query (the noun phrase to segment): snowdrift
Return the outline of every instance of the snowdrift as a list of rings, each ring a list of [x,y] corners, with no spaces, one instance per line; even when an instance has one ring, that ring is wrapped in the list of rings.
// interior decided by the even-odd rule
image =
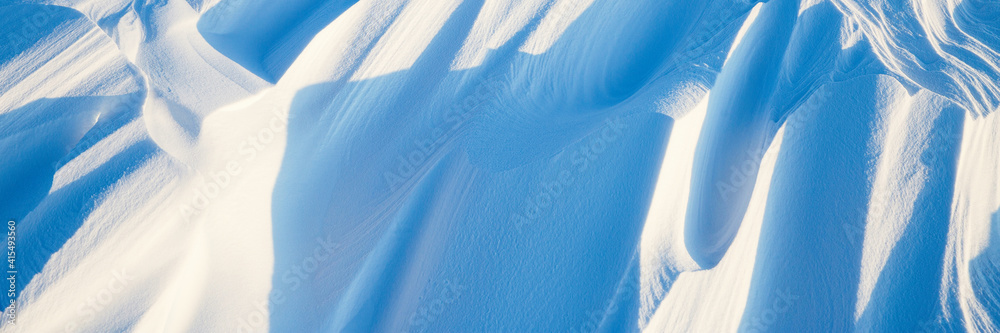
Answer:
[[[0,2],[0,153],[0,215],[8,218],[9,290],[0,301],[7,307],[0,332],[1000,332],[1000,74],[1000,4],[987,0],[892,1],[876,0],[636,0],[305,0],[11,1]]]

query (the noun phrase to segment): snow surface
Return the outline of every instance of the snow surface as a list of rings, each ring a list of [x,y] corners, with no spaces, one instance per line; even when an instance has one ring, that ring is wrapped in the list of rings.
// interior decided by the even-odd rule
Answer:
[[[3,295],[5,332],[1000,332],[1000,111],[1000,3],[993,0],[328,0],[0,0],[0,214],[16,224],[14,293]]]

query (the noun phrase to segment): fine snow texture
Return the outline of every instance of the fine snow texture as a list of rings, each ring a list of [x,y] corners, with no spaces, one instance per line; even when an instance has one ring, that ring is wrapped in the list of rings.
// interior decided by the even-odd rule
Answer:
[[[0,214],[16,226],[5,304],[4,332],[1000,332],[1000,99],[1000,3],[990,0],[633,0],[42,0],[1,0],[0,9]]]

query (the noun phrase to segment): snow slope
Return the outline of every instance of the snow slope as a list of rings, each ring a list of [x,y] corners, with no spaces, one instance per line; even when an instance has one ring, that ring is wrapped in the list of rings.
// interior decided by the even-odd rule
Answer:
[[[1000,332],[1000,122],[1000,3],[988,0],[701,0],[285,0],[2,0],[0,8],[0,158],[0,212],[16,225],[14,291],[0,299],[7,306],[1,332]]]

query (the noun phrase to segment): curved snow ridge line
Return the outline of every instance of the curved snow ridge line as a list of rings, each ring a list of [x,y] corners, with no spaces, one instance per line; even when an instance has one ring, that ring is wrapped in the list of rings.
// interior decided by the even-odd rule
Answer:
[[[136,72],[136,80],[146,87],[144,91],[154,91],[149,101],[129,100],[123,108],[143,110],[142,117],[157,144],[177,159],[186,163],[192,163],[185,141],[194,141],[200,126],[200,116],[212,110],[211,102],[197,96],[187,96],[181,99],[173,89],[180,88],[190,90],[187,85],[219,86],[206,80],[185,80],[184,85],[171,84],[180,77],[165,76],[157,64],[162,58],[182,56],[187,59],[201,59],[189,63],[202,63],[218,74],[217,78],[230,82],[229,87],[249,92],[258,86],[241,73],[242,67],[236,66],[226,58],[220,56],[195,33],[192,25],[188,29],[183,18],[192,14],[168,3],[146,3],[82,2],[69,4],[73,7],[49,6],[45,8],[58,8],[79,13],[83,11],[89,20],[89,25],[103,29],[103,35],[111,37],[118,47],[117,52],[91,52],[89,57],[101,55],[115,57],[124,53],[128,67]],[[77,150],[86,148],[116,129],[107,127],[106,117],[114,117],[111,121],[140,116],[131,112],[127,114],[111,114],[98,116],[101,125],[97,131],[88,134],[83,146],[78,146]],[[164,50],[165,44],[181,47]],[[177,49],[192,51],[182,55],[178,54]],[[213,99],[230,94],[213,94]],[[109,111],[116,112],[121,110],[120,105]],[[182,101],[199,101],[193,105]],[[63,160],[56,165],[61,165],[69,161]],[[158,20],[164,17],[172,18],[167,20]],[[40,71],[28,71],[36,75]],[[75,150],[70,156],[80,152]],[[157,119],[150,123],[149,118]],[[156,76],[151,80],[150,74]]]
[[[705,20],[697,20],[689,30],[683,41],[676,44],[675,49],[667,56],[668,60],[659,66],[656,74],[651,76],[633,93],[623,100],[617,105],[630,113],[655,111],[676,119],[682,118],[695,107],[712,88],[720,71],[740,36],[740,32],[746,29],[751,21],[749,15],[753,15],[754,1],[743,2],[737,5],[729,1],[717,1],[704,8],[700,15]]]
[[[873,46],[873,51],[890,70],[911,84],[923,87],[949,98],[979,116],[987,115],[1000,107],[1000,55],[997,31],[989,25],[1000,20],[999,4],[975,0],[917,1],[912,3],[896,2],[883,0],[861,2],[854,0],[833,0],[834,4],[861,29]]]
[[[660,169],[656,185],[642,233],[639,262],[640,277],[643,289],[639,311],[640,327],[647,328],[651,325],[656,325],[652,321],[664,300],[682,272],[699,270],[698,265],[691,259],[683,245],[683,222],[688,199],[688,191],[675,191],[679,188],[690,188],[690,165],[693,160],[695,148],[707,105],[707,95],[694,106],[684,112],[685,116],[677,119],[671,131]]]
[[[804,21],[799,19],[798,2],[779,0],[764,4],[759,14],[725,64],[713,87],[694,162],[684,240],[690,255],[703,268],[713,268],[722,258],[736,235],[750,200],[762,155],[778,127],[772,125],[768,106],[774,95],[785,92],[775,90],[779,84],[787,62],[798,60],[792,56],[809,57],[811,53],[789,55],[788,49],[797,47],[792,43]],[[829,24],[823,19],[819,24]]]
[[[510,92],[501,97],[497,108],[485,112],[474,121],[474,128],[468,149],[475,163],[497,170],[514,168],[531,160],[553,156],[566,139],[576,136],[598,125],[605,116],[649,112],[658,112],[674,117],[681,116],[707,92],[725,59],[724,53],[732,44],[744,18],[752,8],[751,2],[714,1],[694,4],[679,2],[643,3],[639,5],[608,2],[594,2],[559,38],[545,53],[535,56],[512,57],[515,66]],[[518,151],[495,149],[494,142],[531,143]],[[705,20],[668,20],[673,15],[703,15]],[[594,31],[618,31],[618,34],[594,35]]]
[[[636,4],[598,1],[587,8],[545,53],[530,59],[531,75],[541,75],[544,80],[535,84],[539,93],[554,101],[557,108],[562,104],[580,109],[610,107],[630,98],[656,80],[677,80],[671,84],[677,86],[700,85],[710,86],[725,57],[724,53],[730,46],[744,17],[752,9],[753,1],[716,1],[691,3],[680,1],[650,2]],[[594,35],[593,31],[608,31],[613,33]],[[545,103],[539,103],[545,107],[553,107]]]
[[[757,253],[761,226],[767,202],[775,164],[783,143],[783,134],[789,129],[781,129],[760,162],[760,176],[753,180],[756,184],[747,212],[730,250],[717,266],[711,269],[702,269],[684,252],[684,215],[683,208],[673,216],[670,245],[677,248],[677,257],[668,266],[671,273],[643,268],[644,282],[653,280],[652,287],[667,288],[663,291],[652,289],[663,294],[662,299],[656,302],[642,302],[645,316],[649,316],[644,332],[684,331],[697,332],[715,332],[740,331],[739,327],[752,324],[742,324],[739,317],[745,306]],[[690,182],[690,169],[701,125],[689,130],[676,128],[671,136],[671,145],[686,146],[681,163],[669,162],[673,164],[686,166],[687,174],[680,177],[686,183]],[[703,119],[695,118],[685,118],[678,121],[677,127],[685,125],[700,125]],[[704,118],[707,99],[692,116]],[[657,189],[672,189],[673,183],[663,184],[657,183]],[[686,207],[687,200],[677,200],[671,206]],[[669,281],[657,283],[657,279],[669,279]],[[684,197],[689,194],[682,192],[676,196]],[[648,230],[644,230],[644,239]],[[642,296],[651,297],[655,294]]]
[[[371,57],[376,46],[387,33],[405,7],[401,1],[393,2],[362,2],[352,7],[317,33],[298,55],[279,80],[276,86],[285,89],[302,90],[308,86],[323,82],[344,82],[355,76],[367,59]],[[330,94],[338,94],[340,90],[334,90]]]
[[[220,106],[250,95],[271,85],[211,47],[197,31],[196,24],[200,14],[184,1],[120,2],[81,2],[66,6],[80,12],[102,29],[143,75],[153,91],[177,104],[189,109],[193,117],[198,118]],[[182,69],[164,70],[173,63],[186,63]]]
[[[228,57],[267,81],[274,83],[280,79],[295,60],[320,31],[324,29],[357,3],[357,0],[319,1],[315,0],[292,0],[279,2],[222,0],[204,12],[203,20],[199,20],[198,30],[212,46]]]

